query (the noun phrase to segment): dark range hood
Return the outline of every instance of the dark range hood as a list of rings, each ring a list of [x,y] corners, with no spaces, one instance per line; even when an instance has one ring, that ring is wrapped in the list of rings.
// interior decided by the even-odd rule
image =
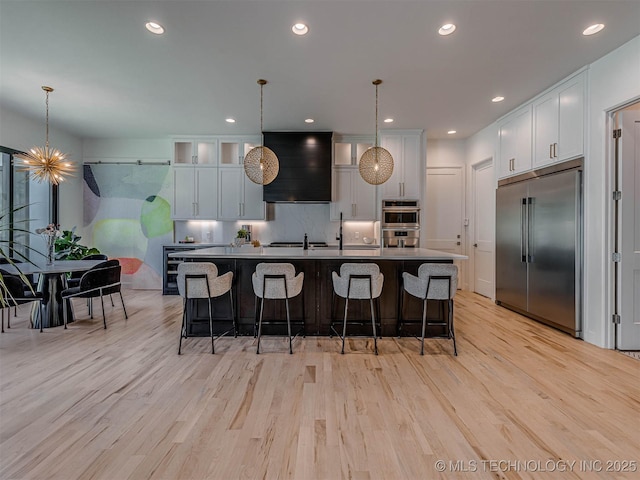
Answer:
[[[281,203],[327,203],[331,201],[332,132],[264,132],[264,145],[273,150],[279,159],[279,173],[275,180],[263,188],[263,198],[264,202]]]

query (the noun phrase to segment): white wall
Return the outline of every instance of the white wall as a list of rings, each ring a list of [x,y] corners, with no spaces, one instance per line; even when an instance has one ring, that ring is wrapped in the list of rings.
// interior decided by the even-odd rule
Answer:
[[[59,188],[60,207],[59,212],[61,229],[70,229],[74,226],[81,226],[83,213],[82,198],[82,140],[50,125],[49,137],[50,145],[68,154],[70,160],[76,163],[77,168],[74,177],[70,178],[61,184]],[[22,151],[27,151],[34,146],[43,146],[46,138],[46,123],[43,115],[42,121],[34,121],[16,112],[0,106],[0,145]]]
[[[609,285],[612,249],[609,236],[610,230],[609,215],[611,182],[610,161],[611,141],[607,126],[608,112],[616,109],[632,100],[640,98],[640,35],[592,64],[588,70],[589,91],[588,124],[586,137],[588,154],[585,159],[584,187],[585,191],[585,263],[584,340],[602,347],[613,348],[614,344],[610,302],[608,289]]]

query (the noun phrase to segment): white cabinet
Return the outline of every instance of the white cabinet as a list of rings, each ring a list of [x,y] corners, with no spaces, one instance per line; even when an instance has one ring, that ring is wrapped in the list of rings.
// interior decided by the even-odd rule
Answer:
[[[421,200],[423,168],[422,141],[422,130],[418,131],[390,132],[382,133],[380,137],[380,145],[389,151],[394,159],[394,169],[391,178],[379,187],[380,199],[396,199],[403,198]]]
[[[533,102],[534,132],[533,169],[553,163],[567,160],[584,155],[585,97],[585,87],[584,74],[580,74],[568,80]]]
[[[251,149],[261,145],[261,135],[254,135],[252,136],[232,136],[218,137],[219,149],[219,166],[242,166],[246,155]]]
[[[229,167],[220,167],[218,178],[219,186],[218,190],[219,194],[219,201],[218,220],[264,220],[265,216],[265,206],[263,200],[263,186],[252,182],[246,175],[243,168]]]
[[[518,110],[517,110],[499,122],[498,127],[498,177],[501,178],[511,176],[531,169],[532,163],[532,112],[531,105],[528,105]]]
[[[173,169],[173,183],[174,193],[172,215],[173,219],[180,220],[188,220],[192,219],[209,220],[217,218],[217,177],[218,169],[207,167],[179,167]]]
[[[371,221],[376,220],[376,190],[375,186],[369,184],[362,179],[357,167],[349,166],[351,167],[334,167],[332,171],[332,176],[333,200],[331,205],[330,216],[331,220],[339,220],[341,211],[343,215],[343,220],[364,220]]]
[[[215,166],[217,163],[217,142],[215,138],[209,137],[181,137],[173,139],[174,150],[173,161],[174,166],[198,165],[205,166]]]
[[[357,136],[337,136],[334,140],[334,151],[333,162],[335,166],[343,166],[358,165],[362,155],[366,150],[374,145],[374,138],[371,136]]]

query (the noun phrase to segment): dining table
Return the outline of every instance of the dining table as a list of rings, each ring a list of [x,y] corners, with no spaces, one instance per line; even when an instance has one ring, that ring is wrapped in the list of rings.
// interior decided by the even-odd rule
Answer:
[[[104,260],[59,260],[49,264],[35,262],[31,263],[24,262],[13,265],[2,265],[3,269],[12,274],[22,273],[26,275],[38,273],[37,290],[43,294],[41,305],[34,304],[31,311],[31,328],[40,328],[40,321],[43,328],[59,326],[64,325],[64,302],[60,294],[67,286],[67,273],[87,271]],[[73,311],[67,298],[67,323],[71,323],[73,319]],[[40,308],[40,314],[37,313]]]

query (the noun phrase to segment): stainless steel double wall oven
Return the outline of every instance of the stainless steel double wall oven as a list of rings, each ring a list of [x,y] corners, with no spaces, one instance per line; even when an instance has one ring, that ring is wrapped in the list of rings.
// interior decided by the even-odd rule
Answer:
[[[409,247],[419,247],[420,227],[420,209],[418,200],[382,200],[382,217],[381,224],[383,247],[396,247],[400,248]]]

